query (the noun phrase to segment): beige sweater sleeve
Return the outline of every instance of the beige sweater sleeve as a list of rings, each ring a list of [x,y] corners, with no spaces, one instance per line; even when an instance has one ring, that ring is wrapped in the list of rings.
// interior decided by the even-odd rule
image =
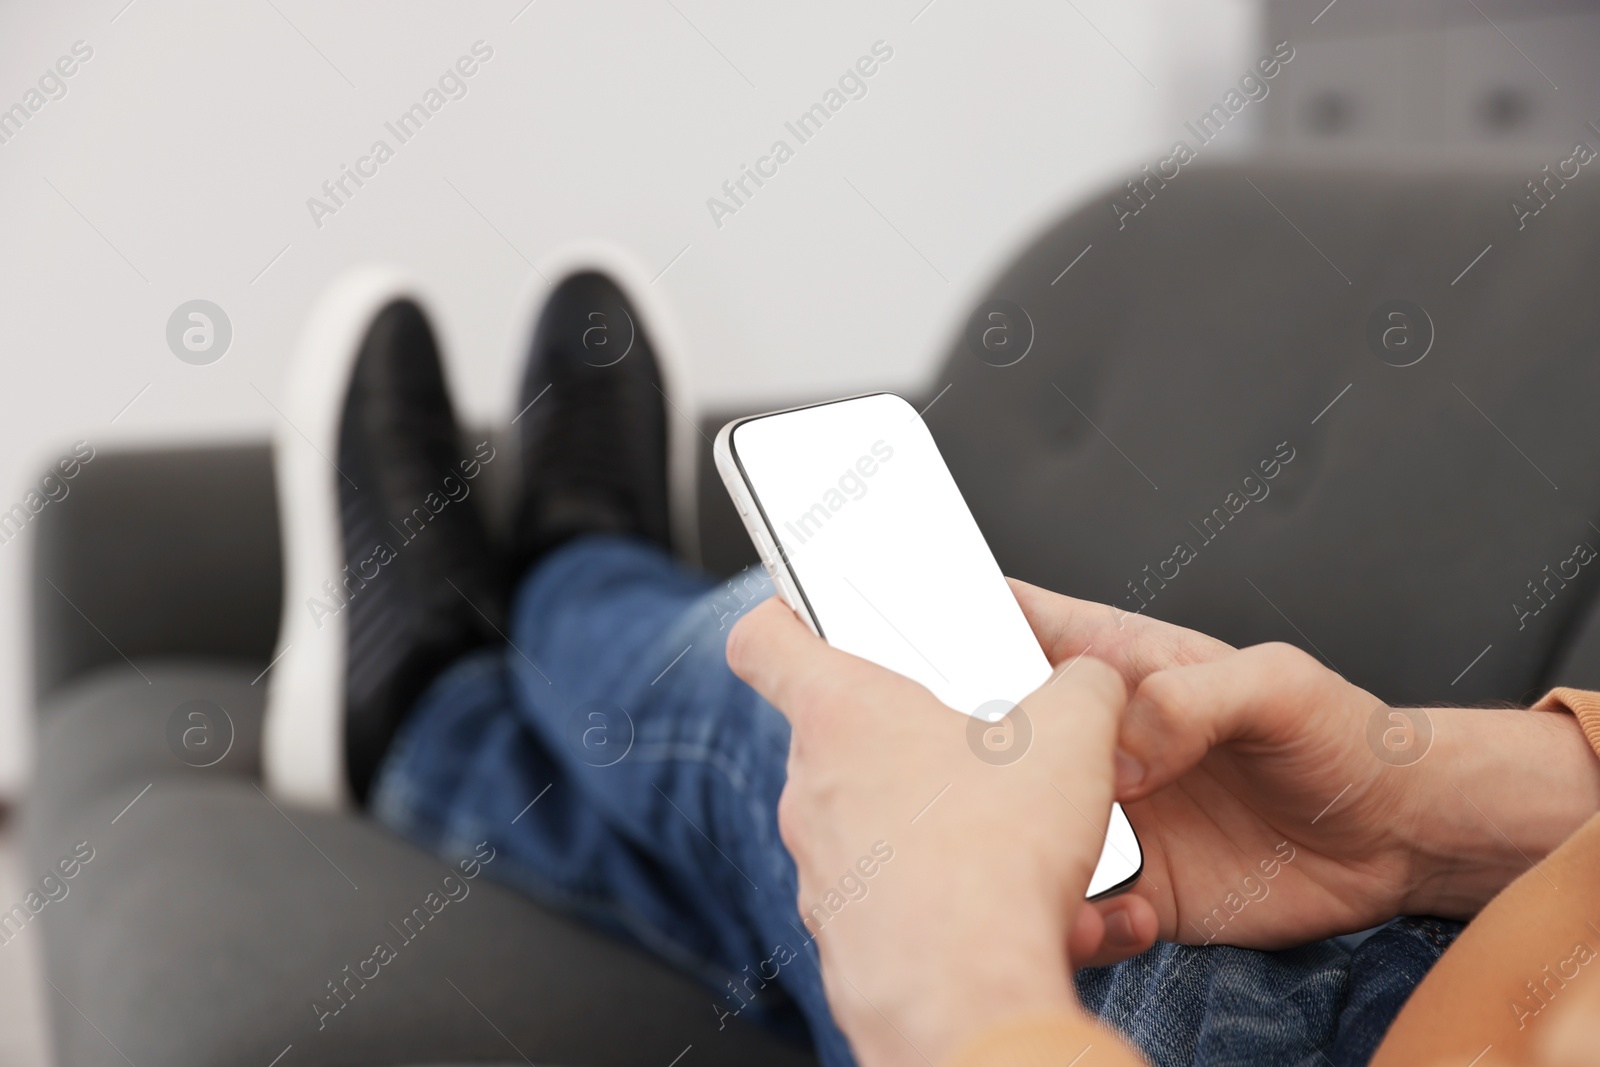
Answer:
[[[1568,985],[1593,970],[1591,981],[1600,982],[1600,818],[1598,814],[1548,857],[1505,889],[1468,927],[1414,992],[1377,1052],[1372,1067],[1407,1067],[1421,1063],[1531,1063],[1537,1022]],[[1079,1014],[1015,1021],[986,1032],[946,1063],[950,1067],[1128,1067],[1146,1062],[1117,1035]],[[1568,711],[1574,714],[1591,746],[1600,754],[1600,693],[1556,688],[1534,707],[1541,710]]]
[[[1550,1008],[1559,1005],[1573,982],[1600,982],[1600,818],[1598,814],[1542,861],[1510,885],[1479,914],[1418,987],[1389,1031],[1372,1064],[1378,1067],[1434,1062],[1469,1062],[1493,1049],[1483,1062],[1528,1063],[1536,1059],[1535,1043]],[[1600,753],[1600,693],[1557,688],[1534,707],[1573,712],[1591,745]]]

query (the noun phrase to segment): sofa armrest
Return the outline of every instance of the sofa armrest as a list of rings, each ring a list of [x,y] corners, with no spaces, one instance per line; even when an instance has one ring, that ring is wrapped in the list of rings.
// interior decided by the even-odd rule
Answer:
[[[65,685],[104,665],[133,670],[144,661],[170,657],[233,660],[266,666],[271,658],[280,615],[281,577],[278,520],[269,449],[264,443],[219,447],[99,452],[68,482],[68,494],[45,505],[35,519],[31,605],[35,702],[41,705]]]

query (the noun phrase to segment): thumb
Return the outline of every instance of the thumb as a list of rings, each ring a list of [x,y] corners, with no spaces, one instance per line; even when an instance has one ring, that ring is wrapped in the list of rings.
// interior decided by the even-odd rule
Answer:
[[[1120,673],[1104,661],[1083,654],[1053,671],[1046,682],[1022,700],[1022,707],[1044,732],[1054,728],[1071,729],[1075,743],[1063,748],[1064,753],[1086,752],[1101,759],[1109,752],[1117,736],[1117,722],[1127,700],[1126,685]]]
[[[1117,798],[1124,801],[1140,800],[1181,776],[1200,762],[1213,747],[1232,741],[1284,742],[1290,738],[1308,708],[1327,696],[1338,677],[1295,646],[1274,643],[1249,647],[1208,663],[1167,669],[1148,675],[1136,690],[1121,721],[1117,757]]]
[[[1082,655],[1059,670],[1022,701],[1020,724],[1032,734],[1021,739],[1034,753],[1014,764],[1045,802],[1057,807],[1052,789],[1082,822],[1067,818],[1067,838],[1051,848],[1059,865],[1057,885],[1079,921],[1087,921],[1081,911],[1093,909],[1083,901],[1105,846],[1114,796],[1113,755],[1127,691],[1122,675],[1105,662]],[[1104,946],[1104,935],[1114,932],[1119,943],[1136,936],[1123,915],[1113,931],[1101,929],[1097,945],[1079,929],[1072,944],[1079,962],[1128,946]]]
[[[737,622],[729,634],[725,652],[728,665],[736,675],[752,687],[792,721],[803,683],[825,677],[839,665],[831,662],[842,655],[813,633],[786,604],[774,597],[758,605]]]
[[[1087,818],[1098,823],[1097,830],[1104,831],[1113,798],[1112,758],[1118,734],[1118,722],[1126,702],[1126,686],[1119,672],[1102,661],[1082,656],[1052,673],[1051,678],[1021,701],[1022,723],[1032,736],[1022,739],[1043,756],[1044,763],[1039,769],[1047,774],[1053,787]],[[1084,873],[1085,883],[1093,869],[1092,856],[1089,870]]]

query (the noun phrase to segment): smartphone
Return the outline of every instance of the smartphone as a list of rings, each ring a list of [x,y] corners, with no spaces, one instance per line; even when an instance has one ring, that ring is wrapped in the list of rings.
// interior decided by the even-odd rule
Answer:
[[[1024,717],[1001,718],[1049,678],[1052,670],[918,411],[899,395],[881,392],[739,419],[722,428],[713,447],[718,469],[782,599],[829,644],[913,678],[947,705],[976,719],[968,735],[977,756],[997,764],[1022,757],[1028,742]],[[1120,805],[1114,804],[1104,846],[1087,894],[1091,900],[1124,891],[1139,878],[1143,861],[1141,845]]]

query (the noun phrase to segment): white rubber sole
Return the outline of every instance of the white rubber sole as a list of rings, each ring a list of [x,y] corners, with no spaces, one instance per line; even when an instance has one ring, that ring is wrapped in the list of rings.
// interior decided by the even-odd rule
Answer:
[[[284,597],[277,659],[269,674],[263,737],[263,774],[270,794],[297,806],[328,810],[348,808],[353,802],[346,769],[344,688],[349,618],[332,590],[338,590],[345,570],[339,494],[340,473],[336,468],[341,414],[360,347],[377,313],[399,298],[429,308],[415,283],[399,272],[385,267],[360,267],[338,277],[314,304],[289,368],[285,397],[272,441],[284,559]]]

